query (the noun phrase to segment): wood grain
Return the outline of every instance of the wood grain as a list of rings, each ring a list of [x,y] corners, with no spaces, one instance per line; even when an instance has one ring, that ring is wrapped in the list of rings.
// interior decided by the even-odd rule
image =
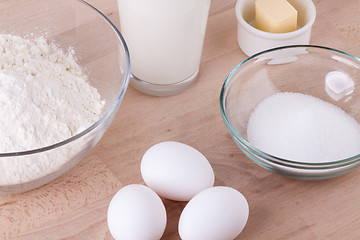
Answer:
[[[203,153],[210,161],[214,169],[216,177],[215,185],[225,185],[240,190],[246,197],[250,206],[250,217],[244,230],[237,239],[256,240],[268,239],[275,240],[331,239],[360,240],[360,191],[358,186],[360,182],[360,168],[344,176],[329,180],[316,182],[295,180],[271,173],[254,164],[236,147],[229,135],[221,117],[219,106],[219,95],[222,84],[227,75],[234,66],[246,58],[237,45],[236,34],[235,0],[212,0],[199,77],[192,87],[183,93],[172,97],[154,97],[142,94],[129,86],[119,111],[112,124],[101,140],[83,161],[69,172],[51,183],[30,192],[14,195],[0,196],[0,239],[112,239],[106,224],[106,214],[108,205],[114,193],[123,186],[133,183],[143,183],[140,173],[140,161],[145,151],[152,145],[161,141],[170,140],[178,141],[191,145]],[[313,27],[311,43],[340,49],[360,57],[360,0],[337,1],[321,0],[314,0],[317,10],[317,18]],[[177,232],[177,222],[185,203],[164,200],[168,215],[168,223],[163,239],[175,240],[180,239]],[[91,0],[89,2],[105,13],[118,27],[119,25],[116,0]]]

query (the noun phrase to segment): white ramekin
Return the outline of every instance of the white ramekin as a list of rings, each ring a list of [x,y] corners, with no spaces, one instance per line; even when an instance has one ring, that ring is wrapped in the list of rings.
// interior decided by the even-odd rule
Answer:
[[[286,33],[270,33],[259,30],[254,27],[255,17],[255,0],[238,0],[235,9],[238,23],[237,26],[237,35],[238,43],[242,51],[248,56],[250,56],[261,51],[281,46],[290,45],[304,45],[309,44],[310,41],[311,29],[316,17],[316,10],[312,0],[287,0],[298,10],[298,29],[294,31]]]

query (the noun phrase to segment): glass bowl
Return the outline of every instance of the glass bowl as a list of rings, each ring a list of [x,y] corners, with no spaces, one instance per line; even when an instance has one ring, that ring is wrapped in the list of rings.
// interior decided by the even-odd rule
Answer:
[[[20,2],[10,0],[0,1],[0,8],[3,13],[0,17],[0,32],[29,38],[43,36],[50,41],[55,41],[58,46],[65,51],[71,47],[74,51],[79,65],[85,70],[91,85],[97,89],[101,97],[105,102],[101,119],[80,133],[64,141],[38,149],[20,152],[0,153],[0,164],[1,174],[5,174],[7,164],[11,161],[15,164],[28,164],[29,168],[12,174],[28,175],[32,171],[37,171],[36,175],[28,181],[0,182],[0,193],[15,193],[27,191],[36,188],[49,182],[63,174],[79,162],[96,144],[109,126],[115,115],[123,98],[128,85],[130,73],[130,65],[128,49],[122,36],[115,26],[105,15],[85,1],[77,0],[29,0]],[[48,161],[52,161],[50,168],[42,169],[34,167],[42,161]]]
[[[253,55],[236,66],[227,77],[222,87],[220,97],[220,105],[222,116],[230,134],[236,144],[246,156],[265,169],[294,178],[311,180],[330,178],[344,174],[359,166],[360,162],[360,154],[343,159],[336,159],[329,161],[319,158],[317,162],[295,159],[287,159],[262,151],[249,143],[247,128],[250,117],[256,107],[266,98],[280,92],[290,92],[306,94],[315,97],[339,107],[359,123],[360,119],[360,59],[347,53],[326,47],[309,45],[297,45],[276,48]],[[269,121],[268,117],[265,121]]]

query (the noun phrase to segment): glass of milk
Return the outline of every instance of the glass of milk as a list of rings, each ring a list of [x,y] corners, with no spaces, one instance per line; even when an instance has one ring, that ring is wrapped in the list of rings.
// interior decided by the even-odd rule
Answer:
[[[130,54],[132,73],[132,77],[131,82],[134,87],[143,92],[151,95],[162,96],[167,96],[176,94],[182,92],[192,84],[198,74],[209,10],[211,0],[118,0],[121,31],[129,48]]]

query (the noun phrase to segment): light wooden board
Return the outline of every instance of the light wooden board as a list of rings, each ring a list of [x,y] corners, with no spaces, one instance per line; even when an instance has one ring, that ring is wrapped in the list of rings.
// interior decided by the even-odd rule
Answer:
[[[165,98],[147,96],[129,87],[119,111],[112,124],[99,143],[80,164],[64,175],[53,182],[28,193],[13,195],[0,196],[0,239],[25,239],[29,240],[48,239],[112,239],[107,227],[106,218],[107,207],[113,195],[123,186],[133,183],[143,183],[140,173],[140,161],[145,151],[155,143],[168,140],[178,141],[191,145],[203,153],[212,164],[216,177],[215,185],[224,185],[238,189],[247,197],[250,207],[250,217],[244,230],[237,239],[256,240],[269,239],[273,240],[288,239],[297,240],[312,239],[360,239],[360,168],[340,178],[315,182],[294,180],[266,171],[253,163],[236,147],[229,135],[221,117],[219,106],[219,94],[223,81],[233,67],[246,58],[237,45],[236,34],[235,0],[212,0],[199,77],[193,86],[180,95]],[[311,43],[340,49],[360,57],[360,0],[337,1],[325,0],[314,0],[317,10],[317,18],[313,27]],[[185,203],[164,200],[168,215],[168,223],[163,239],[175,240],[180,239],[177,232],[178,219]],[[92,0],[88,1],[101,10],[119,27],[116,0]]]

